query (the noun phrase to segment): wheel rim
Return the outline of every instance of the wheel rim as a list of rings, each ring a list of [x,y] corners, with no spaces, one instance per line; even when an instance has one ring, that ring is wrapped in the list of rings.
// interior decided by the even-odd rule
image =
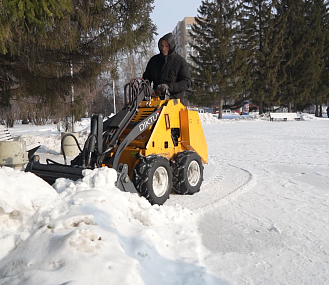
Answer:
[[[187,174],[188,181],[191,186],[196,186],[198,183],[199,182],[201,173],[200,172],[200,167],[197,161],[193,160],[189,165],[188,167]]]
[[[157,197],[161,197],[166,193],[168,186],[169,181],[168,180],[168,174],[166,168],[161,166],[156,169],[153,176],[153,189],[154,193]]]

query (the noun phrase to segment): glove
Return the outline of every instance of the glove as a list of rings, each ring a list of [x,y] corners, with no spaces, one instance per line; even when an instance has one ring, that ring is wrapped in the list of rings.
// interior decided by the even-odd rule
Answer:
[[[157,86],[157,90],[160,91],[161,94],[165,94],[167,90],[168,92],[169,90],[169,86],[166,84],[160,84]]]

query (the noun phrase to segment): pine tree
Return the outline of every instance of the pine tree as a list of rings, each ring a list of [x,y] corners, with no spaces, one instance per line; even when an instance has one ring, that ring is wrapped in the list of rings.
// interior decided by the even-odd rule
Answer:
[[[320,105],[328,99],[329,86],[325,83],[325,79],[328,75],[328,71],[324,70],[326,64],[325,60],[328,53],[328,32],[327,25],[329,17],[326,1],[320,0],[309,1],[307,7],[308,15],[306,18],[309,36],[308,39],[308,46],[303,67],[305,71],[309,75],[302,88],[308,92],[303,97],[303,102],[308,101],[313,101],[316,105]],[[319,108],[319,112],[315,115],[322,116],[322,108]]]
[[[301,105],[312,102],[316,103],[322,101],[320,97],[324,98],[327,92],[322,78],[325,65],[325,57],[329,50],[324,47],[327,40],[328,31],[325,27],[325,19],[328,17],[325,2],[320,0],[310,1],[301,1],[283,0],[280,4],[279,14],[286,15],[287,23],[285,34],[284,45],[285,52],[281,67],[282,74],[284,79],[281,85],[281,91],[283,95],[283,102],[288,104],[290,110],[293,103],[297,110],[297,104]]]
[[[125,0],[114,1],[96,0],[92,1],[64,0],[59,1],[49,0],[36,1],[17,0],[6,2],[1,6],[1,14],[6,15],[0,22],[0,35],[5,39],[0,51],[0,93],[4,99],[1,103],[8,103],[8,97],[22,95],[38,96],[44,99],[44,103],[50,104],[60,97],[64,99],[70,94],[72,83],[77,91],[89,85],[105,69],[110,58],[123,49],[132,49],[151,39],[155,31],[155,27],[150,18],[153,0],[137,0],[133,1]]]
[[[304,95],[300,92],[304,92],[302,87],[305,76],[300,72],[306,55],[305,50],[308,35],[304,34],[307,30],[305,18],[305,2],[301,0],[294,1],[290,0],[281,1],[279,10],[280,15],[286,15],[287,20],[287,24],[285,32],[284,45],[285,52],[281,67],[282,73],[284,80],[281,86],[281,91],[283,95],[283,102],[287,104],[297,101]]]
[[[321,94],[321,104],[322,102],[326,102],[328,106],[329,98],[329,44],[329,9],[328,11],[329,2],[320,0],[315,2],[320,4],[322,17],[321,19],[323,31],[324,46],[323,59],[324,66],[321,73],[320,77],[320,81],[318,86],[318,90],[315,91],[315,94]]]
[[[52,0],[14,0],[10,1],[0,1],[0,12],[1,16],[0,21],[0,51],[3,55],[10,51],[10,54],[17,54],[22,46],[16,43],[22,39],[24,31],[29,34],[38,34],[39,37],[43,37],[48,29],[51,29],[55,22],[56,18],[63,18],[67,13],[71,12],[73,8],[71,0],[60,0],[56,1]],[[21,36],[18,38],[14,37],[16,36]]]
[[[197,56],[191,56],[192,62],[192,67],[193,85],[197,92],[190,95],[189,100],[193,102],[207,104],[215,102],[219,102],[220,108],[223,99],[233,99],[236,93],[234,88],[235,84],[234,69],[234,43],[233,39],[234,33],[234,27],[235,9],[232,1],[226,0],[208,1],[202,1],[202,3],[198,10],[198,17],[195,18],[196,24],[192,26],[192,30],[191,35],[194,40],[192,47],[198,52]]]
[[[278,95],[279,80],[277,76],[283,52],[283,47],[282,42],[285,23],[284,19],[274,14],[274,7],[278,1],[250,0],[242,2],[239,8],[239,21],[241,24],[241,29],[238,36],[244,44],[243,48],[247,53],[249,69],[246,69],[245,80],[251,84],[249,91],[251,98],[259,103],[259,112],[264,113],[264,102],[270,104],[279,100]]]

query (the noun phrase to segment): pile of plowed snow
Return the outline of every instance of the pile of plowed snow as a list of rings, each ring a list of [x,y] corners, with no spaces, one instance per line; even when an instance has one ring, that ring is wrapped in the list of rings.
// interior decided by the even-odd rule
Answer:
[[[61,178],[52,187],[33,174],[2,167],[0,171],[0,277],[0,284],[18,284],[24,280],[25,284],[63,284],[73,279],[77,284],[204,284],[208,277],[205,269],[200,262],[206,252],[197,233],[196,217],[192,212],[179,206],[151,206],[147,200],[135,194],[123,192],[114,186],[117,176],[115,170],[106,167],[94,170],[86,170],[82,180],[75,182]]]

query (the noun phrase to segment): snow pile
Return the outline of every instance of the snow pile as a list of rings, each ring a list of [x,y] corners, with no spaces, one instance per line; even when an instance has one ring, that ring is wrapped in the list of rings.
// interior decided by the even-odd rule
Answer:
[[[30,213],[34,214],[35,210],[39,208],[43,204],[51,202],[56,196],[56,192],[50,185],[46,184],[32,173],[27,173],[7,167],[4,167],[0,169],[0,206],[5,213],[10,213],[14,211],[21,214],[23,220],[26,220],[24,214]],[[25,184],[21,182],[25,180]]]
[[[190,211],[179,206],[151,206],[147,200],[135,194],[122,192],[114,186],[117,171],[106,167],[92,171],[85,171],[83,180],[75,182],[62,178],[57,180],[53,188],[45,182],[33,174],[2,167],[0,171],[0,259],[0,284],[206,284],[212,284],[204,267],[200,264],[206,252],[197,233],[196,216]]]
[[[317,117],[313,114],[305,113],[301,113],[301,120],[309,121],[310,120],[321,120],[325,118],[323,117],[324,118],[318,117]]]
[[[213,115],[215,114],[207,113],[200,113],[199,115],[201,122],[203,125],[206,124],[217,124],[222,122],[221,120],[217,120],[219,119]]]

